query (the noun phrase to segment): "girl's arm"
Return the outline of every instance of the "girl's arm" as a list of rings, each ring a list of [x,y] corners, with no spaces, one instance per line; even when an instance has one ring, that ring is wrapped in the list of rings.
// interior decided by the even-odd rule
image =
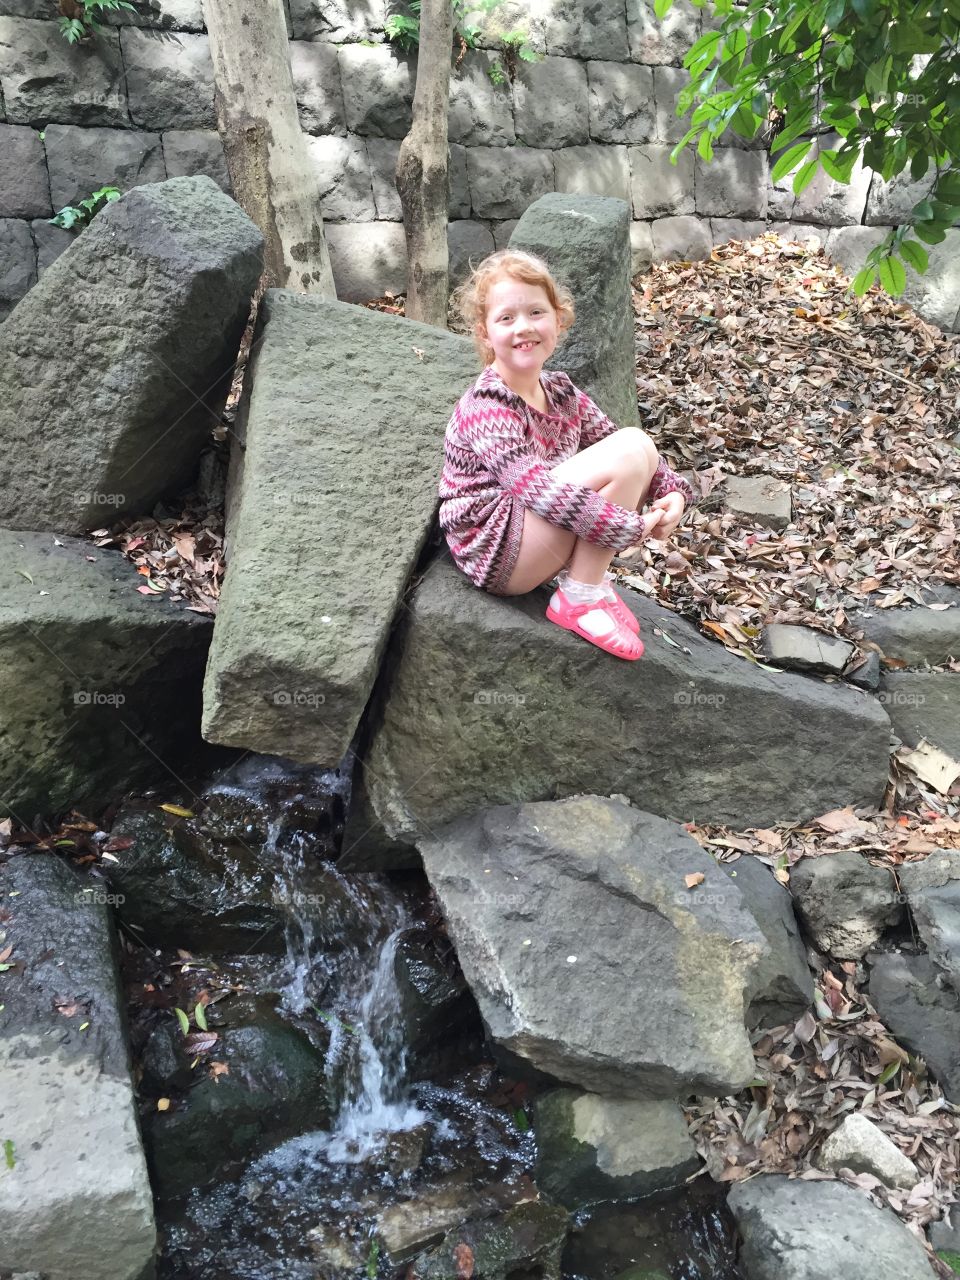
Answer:
[[[643,541],[651,523],[637,512],[607,500],[590,487],[556,479],[544,462],[531,451],[526,440],[523,418],[494,393],[480,388],[459,414],[460,435],[503,489],[541,517],[592,543],[620,550]]]
[[[591,398],[578,388],[574,388],[581,425],[581,447],[587,447],[605,438],[619,429],[611,419],[607,417]],[[661,456],[651,482],[646,501],[650,503],[670,492],[679,492],[684,498],[686,504],[691,505],[695,500],[694,491],[688,482],[671,469]]]

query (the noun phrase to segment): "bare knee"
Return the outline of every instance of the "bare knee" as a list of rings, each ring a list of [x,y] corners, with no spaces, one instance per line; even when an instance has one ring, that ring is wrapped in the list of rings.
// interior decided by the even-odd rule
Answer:
[[[614,437],[619,445],[623,462],[633,473],[646,475],[651,474],[658,464],[659,456],[655,443],[649,435],[640,428],[626,427],[619,430]]]

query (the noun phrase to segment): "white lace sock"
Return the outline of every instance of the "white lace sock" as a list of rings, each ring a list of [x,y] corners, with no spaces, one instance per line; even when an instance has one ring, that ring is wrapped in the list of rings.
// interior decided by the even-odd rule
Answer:
[[[575,604],[604,601],[612,596],[607,596],[607,588],[605,583],[597,584],[582,583],[570,577],[568,572],[565,568],[558,576],[558,584],[569,601]],[[617,624],[605,609],[588,610],[579,620],[581,626],[591,635],[597,637],[609,634],[616,629]],[[555,608],[559,603],[555,592],[550,602]]]

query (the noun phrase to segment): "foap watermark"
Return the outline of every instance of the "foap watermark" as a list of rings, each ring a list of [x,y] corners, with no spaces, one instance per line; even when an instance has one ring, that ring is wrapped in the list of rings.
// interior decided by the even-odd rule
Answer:
[[[76,503],[83,506],[106,507],[114,507],[118,508],[126,504],[126,495],[121,493],[110,493],[95,491],[75,491],[74,498]]]
[[[675,892],[673,898],[674,904],[681,907],[700,906],[720,907],[726,902],[729,896],[726,892],[715,890],[704,890],[700,888],[680,889]]]
[[[480,889],[473,898],[473,905],[490,906],[497,908],[519,908],[525,900],[525,896],[521,893],[510,893]]]
[[[84,90],[72,95],[72,102],[77,105],[102,106],[108,108],[122,111],[126,110],[128,99],[127,94],[117,91],[96,91]]]
[[[115,893],[106,888],[84,888],[75,892],[74,897],[74,905],[79,906],[100,906],[104,905],[118,907],[125,903],[127,897],[122,893]]]
[[[896,689],[881,690],[876,696],[878,701],[882,704],[893,706],[922,706],[926,701],[925,694]]]
[[[123,693],[115,692],[107,692],[99,690],[76,690],[73,696],[75,706],[106,706],[119,707],[125,704],[126,698]]]
[[[674,704],[680,706],[706,707],[720,708],[726,703],[726,695],[719,693],[704,693],[691,683],[691,688],[677,691],[673,697]]]
[[[275,886],[272,892],[271,897],[274,904],[284,907],[301,909],[307,907],[314,907],[323,906],[327,900],[325,895],[321,894],[307,893],[284,886]]]
[[[490,706],[523,706],[526,701],[525,695],[511,690],[499,689],[482,689],[475,692],[472,700],[475,705]]]
[[[315,709],[325,703],[326,699],[324,694],[303,690],[278,690],[273,693],[272,701],[275,706]]]

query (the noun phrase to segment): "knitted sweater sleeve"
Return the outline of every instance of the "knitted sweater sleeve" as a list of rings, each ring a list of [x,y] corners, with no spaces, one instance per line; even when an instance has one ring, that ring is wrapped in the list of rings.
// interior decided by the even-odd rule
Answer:
[[[592,543],[618,550],[637,544],[647,536],[647,521],[636,511],[607,500],[589,487],[556,479],[547,465],[529,448],[522,416],[494,393],[480,388],[461,409],[459,425],[462,438],[501,487],[538,515]]]
[[[581,446],[587,447],[603,439],[618,430],[616,424],[606,416],[595,402],[579,388],[575,388],[577,406],[581,423]],[[687,504],[692,504],[695,500],[694,490],[688,482],[669,467],[661,456],[651,482],[647,498],[648,504],[671,492],[679,492]]]

